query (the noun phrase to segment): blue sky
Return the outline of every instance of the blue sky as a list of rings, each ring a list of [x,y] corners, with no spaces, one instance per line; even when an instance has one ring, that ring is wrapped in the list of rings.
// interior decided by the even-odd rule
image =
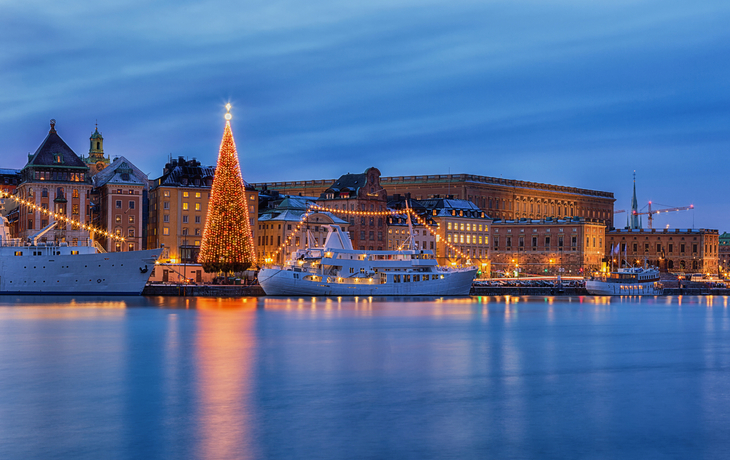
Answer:
[[[233,127],[245,179],[250,182],[333,178],[375,166],[385,175],[469,173],[613,191],[620,210],[630,206],[632,173],[636,170],[640,207],[650,200],[673,207],[694,204],[697,210],[657,217],[656,226],[730,229],[730,206],[724,196],[725,172],[723,161],[730,151],[730,1],[642,1],[336,1],[162,2],[134,1],[92,3],[0,0],[0,167],[21,168],[46,135],[50,118],[56,118],[58,132],[77,153],[85,155],[96,120],[105,138],[105,153],[125,156],[153,178],[159,176],[169,155],[196,158],[205,164],[215,164],[224,122],[225,102],[233,103]]]

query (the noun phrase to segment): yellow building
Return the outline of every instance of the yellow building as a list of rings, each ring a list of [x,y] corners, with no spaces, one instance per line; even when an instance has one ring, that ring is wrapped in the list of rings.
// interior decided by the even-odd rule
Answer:
[[[147,249],[164,247],[160,260],[171,263],[182,262],[196,263],[198,257],[207,215],[209,199],[215,171],[213,166],[202,166],[197,160],[186,160],[181,157],[166,164],[162,176],[152,182],[149,197],[149,211],[147,241]],[[250,224],[255,237],[255,219],[258,209],[258,192],[246,187],[246,201],[249,205]]]

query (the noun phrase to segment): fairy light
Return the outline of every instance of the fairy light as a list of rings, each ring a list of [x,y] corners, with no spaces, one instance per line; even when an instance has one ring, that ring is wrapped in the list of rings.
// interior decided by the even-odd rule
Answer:
[[[231,129],[230,121],[232,117],[230,113],[231,105],[227,104],[226,122],[218,158],[198,260],[206,272],[227,271],[243,271],[253,264],[256,258],[249,218],[247,200],[235,143]]]
[[[403,214],[404,210],[368,211],[362,211],[332,208],[312,203],[300,219],[299,223],[294,230],[290,233],[282,244],[269,256],[263,259],[265,263],[275,260],[282,250],[290,244],[293,238],[302,228],[302,222],[315,210],[319,212],[328,212],[338,214],[344,214],[357,216],[370,217],[395,216]],[[438,230],[431,226],[412,209],[410,208],[404,211],[411,214],[416,220],[433,234],[437,236]],[[446,246],[461,258],[467,259],[467,264],[472,258],[466,255],[459,249],[444,238],[441,238]],[[403,250],[402,244],[397,250]]]
[[[43,214],[62,222],[76,226],[84,230],[88,230],[90,232],[105,236],[117,241],[125,241],[125,237],[115,235],[104,230],[90,225],[87,225],[79,221],[51,211],[51,210],[38,206],[32,202],[18,197],[7,192],[0,191],[0,197],[12,199],[18,203]]]

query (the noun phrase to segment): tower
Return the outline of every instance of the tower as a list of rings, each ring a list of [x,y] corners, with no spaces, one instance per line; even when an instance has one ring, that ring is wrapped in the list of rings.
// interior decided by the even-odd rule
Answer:
[[[636,182],[635,177],[636,175],[634,170],[634,174],[633,195],[631,205],[630,228],[633,229],[640,229],[642,226],[639,219],[638,212],[638,206],[636,194]]]
[[[89,166],[91,175],[95,174],[103,169],[110,164],[110,159],[104,156],[103,144],[104,140],[102,135],[98,130],[98,124],[97,124],[94,132],[90,138],[90,150],[87,158],[84,158],[84,162]]]

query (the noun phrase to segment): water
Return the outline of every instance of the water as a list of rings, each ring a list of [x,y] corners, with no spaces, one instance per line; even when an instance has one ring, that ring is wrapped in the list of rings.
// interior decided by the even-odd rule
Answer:
[[[479,297],[464,299],[290,299],[120,298],[116,299],[0,297],[0,459],[120,459],[143,458],[194,459],[358,459],[499,458],[579,459],[726,458],[730,455],[730,318],[727,297],[607,298],[515,298]]]

